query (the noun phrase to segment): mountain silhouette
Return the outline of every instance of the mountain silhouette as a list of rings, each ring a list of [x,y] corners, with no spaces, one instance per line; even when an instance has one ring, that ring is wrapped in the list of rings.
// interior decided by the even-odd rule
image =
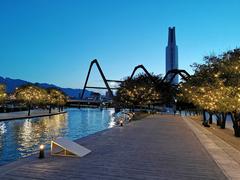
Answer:
[[[53,84],[43,83],[34,83],[19,79],[12,79],[7,77],[5,78],[0,76],[0,84],[4,84],[6,85],[6,89],[7,93],[13,93],[17,87],[19,87],[28,84],[35,84],[39,86],[39,87],[46,88],[57,88],[61,90],[68,96],[72,99],[79,99],[79,94],[82,93],[82,89],[64,88],[57,86]],[[92,92],[93,91],[87,91],[86,89],[84,97],[88,97],[91,96]]]

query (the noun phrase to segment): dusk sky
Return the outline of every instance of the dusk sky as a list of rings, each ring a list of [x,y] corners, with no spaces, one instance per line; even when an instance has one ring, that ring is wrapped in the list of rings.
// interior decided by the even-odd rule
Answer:
[[[192,73],[190,65],[196,62],[201,63],[204,56],[213,53],[217,54],[240,46],[240,15],[239,10],[240,0],[124,0],[14,0],[0,0],[0,57],[1,67],[0,76],[23,79],[34,82],[43,82],[52,83],[63,87],[82,88],[91,60],[98,59],[108,79],[120,79],[129,75],[135,66],[143,63],[149,71],[158,74],[165,74],[165,50],[167,43],[168,26],[176,26],[177,43],[179,50],[179,68],[184,69]],[[99,82],[95,72],[91,79],[90,85],[95,85]]]

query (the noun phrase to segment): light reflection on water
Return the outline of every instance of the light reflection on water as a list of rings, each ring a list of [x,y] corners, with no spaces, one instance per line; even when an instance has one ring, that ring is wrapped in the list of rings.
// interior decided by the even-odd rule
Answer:
[[[19,120],[0,122],[0,165],[13,161],[19,158],[29,156],[37,152],[40,144],[46,144],[48,148],[51,140],[57,137],[66,137],[73,140],[86,136],[105,129],[113,127],[115,125],[113,116],[114,110],[112,109],[106,109],[102,110],[98,109],[76,109],[72,108],[67,110],[69,113],[65,114],[47,117]]]

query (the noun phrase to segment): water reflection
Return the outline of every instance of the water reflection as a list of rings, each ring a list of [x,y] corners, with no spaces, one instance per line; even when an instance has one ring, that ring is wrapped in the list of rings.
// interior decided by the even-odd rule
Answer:
[[[7,132],[6,126],[4,122],[0,122],[0,133],[1,135]]]
[[[83,137],[88,135],[114,126],[113,109],[107,109],[103,110],[97,109],[67,109],[68,113],[63,115],[59,115],[48,117],[30,119],[9,121],[4,122],[0,122],[0,165],[17,159],[21,157],[25,157],[37,152],[40,144],[45,144],[48,148],[51,140],[57,137],[66,137],[73,140],[79,138]]]
[[[2,141],[3,134],[7,132],[6,126],[4,122],[0,122],[0,139],[1,137],[0,142],[0,152],[1,154],[1,150],[3,145],[3,139]]]
[[[24,120],[22,126],[21,126],[17,135],[17,143],[19,146],[17,150],[18,150],[23,157],[27,156],[35,152],[38,148],[38,147],[41,143],[45,144],[49,144],[52,139],[63,135],[65,135],[61,133],[61,129],[63,129],[67,127],[67,119],[65,115],[57,115],[59,116],[44,117],[40,119],[28,119]]]
[[[115,110],[114,109],[110,109],[109,111],[110,117],[109,125],[108,128],[111,128],[115,126],[115,119],[113,115],[115,112]]]

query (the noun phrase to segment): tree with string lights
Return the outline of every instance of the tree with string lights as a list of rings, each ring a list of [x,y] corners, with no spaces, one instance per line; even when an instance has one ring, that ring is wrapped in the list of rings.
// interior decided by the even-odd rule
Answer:
[[[172,92],[171,85],[168,83],[163,83],[162,80],[161,76],[152,75],[151,79],[148,75],[144,74],[139,74],[132,79],[128,76],[120,85],[120,87],[117,92],[114,101],[118,106],[123,107],[127,107],[132,108],[136,106],[145,107],[149,107],[150,105],[163,104],[173,100],[171,93]]]
[[[59,110],[59,113],[63,108],[67,101],[67,97],[66,96],[61,90],[54,88],[49,88],[51,89],[47,89],[48,94],[47,96],[47,100],[49,107],[49,113],[51,113],[51,111],[52,107],[57,106]]]
[[[192,103],[198,107],[202,109],[211,113],[220,114],[222,118],[220,124],[221,128],[225,128],[226,118],[227,114],[230,113],[232,118],[233,125],[235,136],[240,137],[240,70],[240,49],[234,49],[234,50],[226,52],[219,56],[208,56],[204,58],[205,62],[204,64],[194,64],[195,72],[187,82],[183,83],[180,87],[180,92],[179,96],[184,97],[187,101]]]
[[[30,85],[25,85],[16,89],[16,91],[14,93],[15,96],[18,101],[21,102],[25,103],[28,108],[28,116],[32,115],[31,114],[31,108],[38,105],[44,105],[46,103],[47,91],[44,89],[32,84],[28,84]]]
[[[3,105],[7,98],[6,87],[4,84],[0,84],[0,103],[3,107]]]

